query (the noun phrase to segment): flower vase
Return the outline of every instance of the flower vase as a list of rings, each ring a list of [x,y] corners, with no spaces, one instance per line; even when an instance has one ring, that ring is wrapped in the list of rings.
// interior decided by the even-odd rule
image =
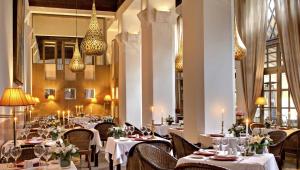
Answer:
[[[172,121],[169,121],[167,122],[169,126],[172,125]]]
[[[264,146],[259,146],[255,148],[256,155],[257,154],[263,154],[264,150]]]
[[[56,141],[58,138],[58,134],[52,134],[51,137],[53,141]]]
[[[71,156],[64,156],[60,157],[60,166],[63,170],[64,169],[70,168],[71,164]]]
[[[235,132],[235,137],[240,137],[240,133]]]
[[[118,134],[114,134],[114,138],[117,139],[121,138],[120,137],[120,135]]]

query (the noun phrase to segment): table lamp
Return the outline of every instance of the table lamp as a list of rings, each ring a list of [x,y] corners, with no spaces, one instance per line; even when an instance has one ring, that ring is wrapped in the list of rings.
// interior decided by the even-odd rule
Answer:
[[[263,113],[263,115],[260,116],[260,121],[263,122],[264,116],[263,107],[263,106],[267,104],[266,98],[264,97],[258,97],[255,102],[255,103],[259,108],[260,106],[260,108],[262,112],[260,113]]]
[[[15,107],[20,106],[26,106],[30,105],[23,90],[20,88],[7,88],[5,89],[0,101],[0,106],[5,106],[12,107],[13,111],[13,115],[12,115],[14,120],[13,123],[13,127],[14,131],[13,135],[14,139],[14,144],[16,147],[16,118]]]

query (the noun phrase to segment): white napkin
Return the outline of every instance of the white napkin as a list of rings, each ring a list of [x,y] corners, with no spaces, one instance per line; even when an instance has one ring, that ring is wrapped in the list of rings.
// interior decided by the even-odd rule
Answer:
[[[29,160],[25,160],[24,163],[24,169],[32,168],[34,164],[35,164],[39,162],[39,158],[34,158],[36,159]]]

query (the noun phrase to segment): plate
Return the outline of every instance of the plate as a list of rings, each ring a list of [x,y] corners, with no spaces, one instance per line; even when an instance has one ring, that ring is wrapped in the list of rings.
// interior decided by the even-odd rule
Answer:
[[[197,151],[193,152],[194,155],[198,155],[209,156],[213,156],[217,153],[216,152],[212,152],[203,150],[201,151]]]
[[[199,155],[193,155],[195,154],[191,155],[190,154],[189,158],[194,159],[204,159],[204,157]]]
[[[237,156],[231,155],[214,155],[216,156],[211,156],[210,159],[220,161],[235,161],[239,158]]]
[[[43,142],[43,140],[28,140],[24,142],[27,144],[39,144]]]

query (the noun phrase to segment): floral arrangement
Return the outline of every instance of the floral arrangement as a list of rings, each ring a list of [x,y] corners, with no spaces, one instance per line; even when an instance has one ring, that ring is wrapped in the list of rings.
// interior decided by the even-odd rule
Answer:
[[[114,118],[111,116],[104,116],[103,118],[102,116],[102,121],[105,122],[111,122],[112,123]]]
[[[109,129],[108,134],[108,135],[113,137],[117,139],[121,138],[119,137],[124,137],[125,135],[125,133],[122,127],[113,127]]]
[[[273,122],[268,116],[265,120],[265,123],[264,124],[266,128],[271,128],[271,126],[273,123]]]
[[[79,150],[76,146],[69,143],[65,141],[58,141],[55,146],[53,146],[52,145],[51,150],[56,157],[60,159],[60,163],[61,167],[69,167],[71,163],[71,158],[75,156],[79,156]]]
[[[245,125],[244,124],[240,124],[236,123],[237,124],[232,124],[232,126],[229,130],[228,128],[228,132],[231,134],[233,133],[235,137],[240,137],[240,133],[245,133],[246,129]]]
[[[52,140],[57,140],[59,136],[62,131],[62,128],[59,126],[52,126],[51,129],[50,133]]]
[[[263,136],[258,135],[254,136],[251,136],[249,139],[249,145],[253,151],[254,150],[255,150],[257,154],[262,154],[265,148],[272,144],[272,140],[273,141],[267,134],[267,136]]]
[[[165,119],[168,124],[169,125],[170,125],[174,122],[174,118],[173,117],[169,115],[169,116]]]

